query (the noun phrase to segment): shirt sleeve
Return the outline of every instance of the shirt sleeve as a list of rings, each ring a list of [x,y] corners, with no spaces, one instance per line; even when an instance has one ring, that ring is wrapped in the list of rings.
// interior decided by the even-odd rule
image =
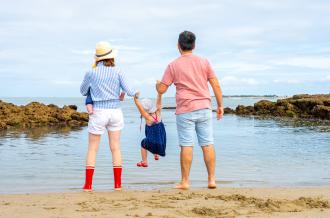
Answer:
[[[132,97],[133,96],[136,94],[136,90],[132,88],[129,86],[126,78],[123,72],[120,71],[119,74],[120,86],[122,90],[126,93],[127,93],[127,95]]]
[[[207,59],[206,60],[206,70],[207,78],[210,79],[216,77],[216,75],[211,65]]]
[[[162,79],[161,82],[168,86],[170,86],[173,82],[173,73],[171,68],[170,65],[168,65],[165,71]]]
[[[90,86],[90,74],[91,73],[87,72],[80,87],[80,93],[84,96],[86,96],[88,94]]]

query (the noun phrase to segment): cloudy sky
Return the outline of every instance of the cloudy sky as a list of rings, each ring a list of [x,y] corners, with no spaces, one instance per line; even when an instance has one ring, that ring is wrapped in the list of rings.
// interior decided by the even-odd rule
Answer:
[[[79,96],[79,86],[85,73],[92,65],[95,43],[101,40],[107,40],[119,49],[118,65],[124,70],[131,84],[148,96],[154,95],[154,82],[161,77],[167,64],[178,56],[176,45],[178,34],[184,30],[190,30],[197,34],[197,44],[196,53],[209,59],[220,80],[224,94],[268,94],[289,95],[297,93],[330,93],[330,0],[210,0],[206,1],[190,0],[171,0],[161,1],[143,0],[97,1],[31,0],[27,1],[3,0],[0,9],[0,96],[49,96],[64,97]],[[173,95],[174,87],[167,96]]]

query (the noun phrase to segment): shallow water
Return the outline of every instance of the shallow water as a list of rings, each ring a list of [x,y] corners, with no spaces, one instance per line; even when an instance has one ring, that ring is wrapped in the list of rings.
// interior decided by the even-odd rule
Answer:
[[[282,186],[330,186],[330,131],[321,131],[321,128],[300,125],[292,121],[278,121],[267,119],[260,119],[227,115],[219,122],[214,119],[214,127],[217,157],[217,166],[216,170],[218,183],[223,186],[238,187],[263,186],[267,187]],[[79,191],[84,181],[84,165],[87,146],[87,127],[78,129],[63,128],[59,129],[40,128],[32,130],[18,131],[8,131],[0,133],[0,158],[2,166],[2,175],[0,181],[0,193],[23,193],[65,191]],[[134,189],[153,189],[171,187],[178,181],[180,173],[179,162],[179,150],[177,140],[174,110],[163,110],[163,119],[166,125],[168,138],[167,151],[167,156],[156,161],[149,157],[149,168],[137,168],[136,164],[140,159],[140,142],[144,133],[139,131],[140,119],[133,103],[127,99],[123,104],[123,109],[125,117],[125,128],[122,134],[122,150],[124,162],[123,181],[125,188]],[[94,190],[112,190],[112,168],[111,157],[106,136],[104,134],[98,155],[94,181]],[[194,157],[191,175],[192,186],[199,187],[206,186],[207,176],[200,147],[196,146],[194,150]],[[38,101],[46,103],[52,103],[62,106],[66,104],[77,104],[80,110],[84,109],[82,98],[11,98],[3,100],[19,104],[25,104],[31,101]],[[234,107],[239,104],[249,105],[261,99],[259,98],[224,98],[225,106]],[[174,98],[165,98],[163,106],[174,106]],[[269,100],[277,100],[273,98]]]

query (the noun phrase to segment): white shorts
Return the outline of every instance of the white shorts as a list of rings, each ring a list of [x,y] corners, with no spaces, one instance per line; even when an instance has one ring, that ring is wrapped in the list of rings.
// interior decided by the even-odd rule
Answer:
[[[93,114],[89,116],[88,131],[90,133],[94,134],[99,135],[103,134],[105,130],[110,131],[118,131],[124,128],[124,123],[123,114],[121,109],[93,109]]]

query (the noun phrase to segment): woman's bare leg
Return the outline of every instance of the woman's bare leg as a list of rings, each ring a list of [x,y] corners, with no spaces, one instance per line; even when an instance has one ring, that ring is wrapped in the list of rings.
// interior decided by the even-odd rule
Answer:
[[[89,134],[89,143],[87,155],[86,160],[86,166],[95,166],[97,152],[98,152],[99,145],[100,143],[101,135],[97,135],[90,133]]]
[[[112,158],[113,166],[122,166],[122,162],[120,146],[120,139],[121,131],[110,131],[108,132],[109,140],[109,144],[112,155]]]
[[[99,146],[101,136],[100,135],[96,135],[89,133],[89,143],[87,155],[86,159],[85,184],[83,188],[84,191],[92,191],[92,186],[94,170],[96,159],[96,157]]]
[[[108,132],[109,138],[109,144],[112,155],[113,168],[114,180],[114,189],[117,190],[121,190],[122,186],[121,185],[122,165],[121,151],[120,148],[120,135],[121,131],[110,131]]]

